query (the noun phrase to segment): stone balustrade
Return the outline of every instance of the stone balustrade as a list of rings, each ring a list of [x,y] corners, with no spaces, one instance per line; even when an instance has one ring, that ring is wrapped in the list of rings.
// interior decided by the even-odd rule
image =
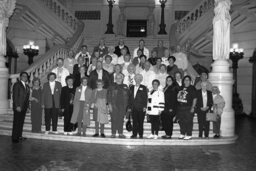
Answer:
[[[194,23],[198,20],[206,13],[210,10],[213,10],[214,6],[214,0],[203,0],[200,4],[185,16],[181,19],[180,18],[179,22],[177,26],[177,30],[178,34],[182,34],[183,33]]]
[[[80,21],[76,19],[72,12],[71,12],[57,0],[37,0],[43,2],[44,5],[55,14],[58,18],[66,23],[70,27],[74,30],[76,30]]]

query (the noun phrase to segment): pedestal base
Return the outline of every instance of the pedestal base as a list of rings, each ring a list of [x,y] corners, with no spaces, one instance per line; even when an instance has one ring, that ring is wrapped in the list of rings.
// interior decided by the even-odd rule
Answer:
[[[0,68],[0,83],[1,87],[0,92],[0,114],[7,114],[9,106],[9,102],[7,97],[8,93],[8,77],[9,79],[8,69],[6,68]]]
[[[209,75],[209,80],[212,84],[214,86],[218,86],[220,90],[220,92],[223,97],[225,101],[225,107],[221,117],[221,136],[226,137],[231,137],[235,136],[235,118],[234,111],[232,107],[232,97],[233,85],[234,81],[233,78],[233,74],[231,73],[229,68],[230,66],[229,62],[226,60],[216,60],[212,65],[212,71]]]

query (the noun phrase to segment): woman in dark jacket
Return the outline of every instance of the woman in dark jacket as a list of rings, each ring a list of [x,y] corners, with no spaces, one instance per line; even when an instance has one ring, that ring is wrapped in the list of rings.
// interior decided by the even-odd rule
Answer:
[[[180,135],[179,139],[189,140],[192,138],[193,120],[195,109],[197,99],[196,98],[196,90],[194,86],[190,84],[192,80],[191,77],[187,75],[183,79],[183,84],[181,88],[178,93],[177,98],[178,105],[177,106],[177,117],[179,122],[181,135]]]
[[[77,87],[73,86],[73,78],[72,76],[68,76],[67,78],[66,76],[66,82],[67,86],[63,87],[62,86],[61,95],[60,103],[61,107],[64,117],[64,135],[68,135],[66,134],[72,135],[72,131],[74,131],[74,125],[70,122],[71,120],[72,115],[73,111],[73,104],[75,93],[76,88]]]
[[[168,76],[166,79],[166,86],[163,91],[164,91],[165,101],[165,107],[163,112],[161,116],[163,128],[166,134],[167,135],[162,136],[162,138],[167,139],[171,139],[172,135],[173,127],[173,119],[176,114],[177,98],[178,87],[175,85],[175,81],[173,77],[172,76]]]

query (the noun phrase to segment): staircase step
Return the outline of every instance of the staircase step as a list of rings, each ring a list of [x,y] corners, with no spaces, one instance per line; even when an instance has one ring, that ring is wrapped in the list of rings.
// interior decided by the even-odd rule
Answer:
[[[116,138],[111,138],[108,136],[105,138],[86,137],[78,136],[72,136],[58,135],[48,134],[48,135],[37,133],[32,133],[26,130],[23,132],[23,136],[28,138],[44,140],[66,141],[73,142],[87,143],[100,144],[107,144],[126,145],[128,149],[132,145],[142,145],[161,146],[180,145],[189,146],[193,145],[197,146],[206,145],[219,145],[235,143],[237,136],[232,137],[228,137],[217,139],[210,138],[208,139],[202,139],[194,138],[191,140],[185,141],[187,140],[181,140],[177,138],[173,138],[168,140],[162,139],[160,138],[156,140],[152,139],[129,139],[128,137],[124,139]],[[10,129],[4,129],[0,127],[0,135],[6,135],[10,136],[12,132],[11,131]]]
[[[58,127],[62,127],[64,126],[64,122],[63,119],[58,119]],[[147,122],[144,122],[144,129],[151,129],[151,124]],[[0,124],[8,123],[11,123],[12,125],[13,120],[2,120],[1,119]],[[174,131],[176,129],[180,129],[180,127],[178,123],[174,123],[173,127]],[[198,124],[196,121],[193,125],[193,129],[196,130],[198,130]],[[31,121],[30,119],[26,119],[24,122],[24,124],[30,124],[31,126]],[[94,129],[95,125],[95,121],[91,120],[90,128],[91,127],[93,127]],[[111,128],[111,121],[107,124],[105,124],[105,128]],[[212,128],[212,123],[210,123],[210,128]]]
[[[3,114],[5,115],[0,115],[0,121],[3,120],[12,120],[13,118],[13,114]],[[194,123],[198,123],[197,116],[195,113],[193,120]],[[30,114],[26,114],[25,119],[26,120],[31,120]],[[93,120],[93,114],[91,114],[90,119]],[[110,114],[109,116],[108,114],[108,119],[111,120]],[[147,121],[145,116],[145,123]]]
[[[12,129],[12,122],[0,122],[0,128],[11,129]],[[179,124],[175,124],[178,126],[173,129],[173,135],[174,137],[178,137],[180,134],[180,129],[178,125]],[[93,135],[95,132],[95,126],[89,126],[86,131],[88,135]],[[23,129],[23,130],[30,131],[32,130],[32,125],[30,124],[25,123]],[[144,134],[146,135],[150,135],[151,133],[151,127],[144,127]],[[105,128],[104,131],[106,135],[111,135],[111,127],[109,126]],[[62,134],[64,133],[63,129],[64,130],[63,126],[58,125],[58,127],[57,128],[60,134]],[[197,136],[199,132],[198,129],[194,128],[192,133],[196,136]],[[130,133],[126,131],[125,126],[124,124],[124,132],[125,136],[126,134],[130,135]],[[213,135],[212,130],[210,130],[209,136],[212,137]],[[164,135],[164,131],[160,131],[159,134],[160,135]],[[45,130],[45,126],[42,126],[42,131]]]

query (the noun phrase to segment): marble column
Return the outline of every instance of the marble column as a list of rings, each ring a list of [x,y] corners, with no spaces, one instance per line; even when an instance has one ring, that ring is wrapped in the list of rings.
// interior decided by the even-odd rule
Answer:
[[[232,107],[232,99],[233,85],[234,81],[232,72],[230,72],[229,54],[230,40],[230,25],[231,19],[229,11],[230,10],[231,2],[230,0],[215,0],[215,7],[214,11],[215,15],[213,21],[213,57],[214,61],[212,65],[212,70],[209,76],[209,80],[214,86],[218,86],[223,97],[225,101],[225,107],[223,113],[221,117],[221,136],[226,137],[230,137],[235,136],[235,118],[234,111]]]
[[[8,92],[8,79],[9,77],[8,70],[5,65],[6,61],[5,57],[4,57],[6,54],[6,29],[8,25],[9,19],[9,18],[13,13],[15,6],[16,0],[0,0],[0,86],[0,114],[6,114],[9,107],[9,104],[7,96]]]

